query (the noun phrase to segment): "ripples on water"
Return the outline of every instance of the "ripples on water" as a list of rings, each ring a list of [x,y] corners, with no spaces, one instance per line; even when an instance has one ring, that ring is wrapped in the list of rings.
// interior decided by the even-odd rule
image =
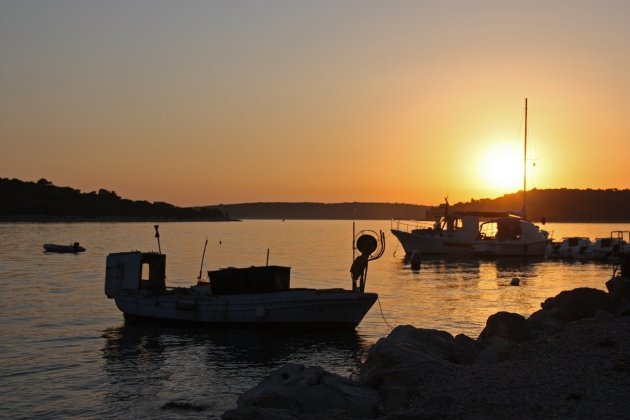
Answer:
[[[370,345],[390,331],[389,325],[409,324],[477,337],[490,314],[503,310],[529,315],[540,308],[541,301],[564,290],[585,286],[603,289],[613,270],[609,264],[510,260],[505,261],[446,259],[424,259],[419,271],[412,271],[403,258],[403,252],[389,232],[389,221],[357,222],[357,229],[385,230],[388,248],[383,258],[370,264],[367,289],[379,293],[380,303],[375,304],[354,333],[285,333],[278,331],[229,330],[222,331],[125,323],[114,303],[103,294],[105,256],[110,252],[134,250],[157,250],[153,226],[149,223],[0,224],[0,315],[3,319],[0,340],[0,417],[61,418],[83,417],[164,418],[216,417],[235,406],[237,396],[260,381],[274,369],[290,362],[321,366],[343,376],[355,377]],[[271,264],[292,266],[292,287],[350,287],[349,268],[352,261],[352,221],[247,221],[240,223],[163,223],[160,229],[162,251],[167,254],[167,280],[170,286],[188,286],[198,277],[204,240],[209,239],[204,269],[265,264],[268,248]],[[630,230],[630,225],[584,224],[547,224],[554,237],[577,235],[594,237],[609,236],[611,230]],[[43,254],[43,243],[70,243],[79,241],[88,251],[79,255]],[[519,288],[508,285],[514,276],[522,280]]]

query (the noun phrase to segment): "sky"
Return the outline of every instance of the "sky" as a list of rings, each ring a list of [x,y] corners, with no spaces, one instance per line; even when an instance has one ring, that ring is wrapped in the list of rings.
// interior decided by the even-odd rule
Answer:
[[[88,192],[104,188],[130,199],[168,202],[182,206],[259,202],[389,202],[436,205],[448,196],[451,203],[512,193],[523,189],[525,102],[528,98],[527,141],[527,188],[630,188],[630,111],[630,2],[625,0],[524,1],[424,0],[411,1],[329,0],[202,1],[138,0],[0,0],[0,177],[34,181],[41,178]]]

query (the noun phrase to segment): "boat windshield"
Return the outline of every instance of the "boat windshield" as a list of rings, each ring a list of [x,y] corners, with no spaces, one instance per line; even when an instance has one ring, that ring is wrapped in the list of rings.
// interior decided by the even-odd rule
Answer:
[[[458,229],[462,228],[463,224],[462,223],[462,219],[459,217],[449,215],[447,216],[437,217],[435,222],[432,228],[437,231],[454,231]]]
[[[517,240],[521,235],[521,231],[520,220],[515,218],[503,218],[483,223],[482,223],[479,230],[481,238],[495,238],[501,240]]]

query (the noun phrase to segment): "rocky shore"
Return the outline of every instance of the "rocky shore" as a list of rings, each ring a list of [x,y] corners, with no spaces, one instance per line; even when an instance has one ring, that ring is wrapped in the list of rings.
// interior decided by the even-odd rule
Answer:
[[[586,288],[565,291],[541,303],[541,309],[527,318],[515,313],[500,312],[489,317],[484,329],[476,339],[463,335],[452,336],[449,332],[400,325],[372,346],[356,381],[327,372],[323,368],[292,364],[283,366],[239,398],[237,408],[224,413],[223,419],[345,419],[349,418],[408,419],[521,419],[548,418],[601,419],[630,418],[630,278],[617,276],[606,283],[608,291]]]

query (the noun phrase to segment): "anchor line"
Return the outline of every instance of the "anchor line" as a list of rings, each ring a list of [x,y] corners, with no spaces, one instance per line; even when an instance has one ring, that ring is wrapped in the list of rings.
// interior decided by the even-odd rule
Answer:
[[[380,301],[380,297],[377,297],[377,299],[379,306],[380,312],[383,320],[387,326],[391,329],[393,329],[393,327],[389,324],[384,316],[382,308]]]

